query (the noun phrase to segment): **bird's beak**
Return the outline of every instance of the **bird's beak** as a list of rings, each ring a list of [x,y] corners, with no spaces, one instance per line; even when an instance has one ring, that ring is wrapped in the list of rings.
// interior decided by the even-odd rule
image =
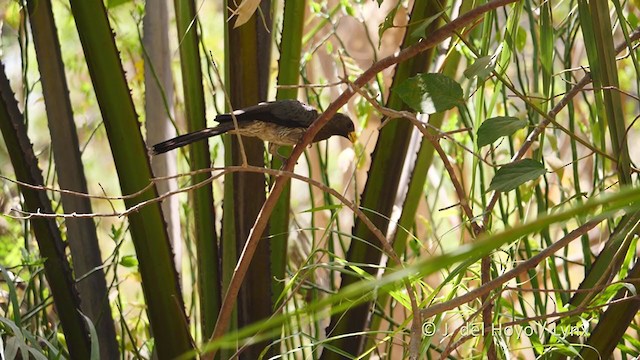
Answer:
[[[355,143],[357,139],[357,136],[355,132],[349,132],[347,136],[349,140],[353,143]]]

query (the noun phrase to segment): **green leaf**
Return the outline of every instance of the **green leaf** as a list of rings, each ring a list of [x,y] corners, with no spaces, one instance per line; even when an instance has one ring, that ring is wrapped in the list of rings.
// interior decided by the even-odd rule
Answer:
[[[493,64],[491,56],[485,56],[475,60],[473,64],[467,68],[464,72],[464,76],[469,79],[470,79],[476,76],[483,79],[489,76],[492,71],[493,71],[495,64]]]
[[[411,39],[421,38],[425,37],[427,28],[430,25],[436,20],[443,14],[446,12],[443,10],[421,21],[420,25],[418,25],[416,29],[410,34]]]
[[[519,52],[523,51],[526,44],[527,38],[527,30],[520,26],[519,25],[517,30],[516,37],[516,47]]]
[[[624,335],[623,338],[633,346],[636,351],[639,349],[640,349],[640,341],[632,336],[626,335]]]
[[[379,47],[382,40],[382,37],[385,31],[390,28],[393,27],[393,23],[400,3],[400,1],[397,6],[392,9],[386,16],[383,22],[379,26]]]
[[[328,54],[332,54],[333,52],[333,45],[331,41],[327,41],[325,46],[326,48],[326,50]]]
[[[111,232],[110,236],[113,241],[117,240],[121,238],[123,231],[123,227],[121,226],[117,228],[113,225],[111,225]]]
[[[514,117],[507,117],[501,116],[488,119],[482,123],[477,132],[477,140],[478,148],[488,145],[492,143],[501,137],[511,135],[517,131],[527,126],[527,121],[525,120]]]
[[[313,14],[317,14],[321,13],[322,9],[322,5],[319,3],[314,1],[310,3],[310,7],[311,11]]]
[[[130,268],[138,266],[138,262],[137,258],[133,255],[125,255],[127,256],[123,256],[120,260],[120,264],[125,267]]]
[[[445,75],[437,73],[424,73],[408,79],[401,83],[395,90],[400,98],[409,106],[416,111],[427,114],[431,114],[448,110],[463,102],[463,91],[460,85],[456,81]]]
[[[516,188],[520,185],[526,182],[537,178],[546,173],[546,170],[543,164],[531,159],[524,159],[501,167],[496,173],[487,192],[493,190],[501,192],[507,192]]]
[[[97,341],[98,337],[95,327],[93,323],[90,318],[81,313],[80,315],[85,319],[86,325],[89,330],[90,338],[94,341],[91,341],[91,347],[90,360],[98,360],[100,355],[99,354],[99,342]],[[45,359],[47,357],[42,357]]]
[[[352,5],[349,1],[341,1],[341,5],[346,14],[353,17],[356,15],[356,12]]]
[[[520,2],[514,6],[509,15],[505,28],[503,43],[500,47],[500,55],[498,59],[496,67],[500,75],[503,75],[506,71],[510,62],[511,58],[517,47],[516,43],[517,39],[516,39],[519,21],[523,6]]]
[[[389,291],[389,295],[393,297],[396,301],[402,305],[407,309],[411,310],[411,305],[410,300],[406,293],[403,289],[399,289],[395,290]]]

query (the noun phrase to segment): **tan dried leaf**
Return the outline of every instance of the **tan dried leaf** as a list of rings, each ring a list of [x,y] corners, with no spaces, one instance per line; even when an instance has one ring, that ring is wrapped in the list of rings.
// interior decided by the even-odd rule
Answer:
[[[238,6],[233,15],[238,16],[234,25],[234,29],[246,23],[251,17],[254,14],[260,3],[260,0],[243,0],[241,4]]]

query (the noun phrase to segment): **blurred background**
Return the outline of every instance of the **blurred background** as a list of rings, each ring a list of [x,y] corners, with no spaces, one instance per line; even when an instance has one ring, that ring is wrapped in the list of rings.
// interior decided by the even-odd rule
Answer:
[[[324,189],[295,179],[279,198],[240,292],[226,337],[211,344],[220,358],[448,358],[639,357],[635,286],[638,211],[636,202],[638,117],[637,7],[631,2],[558,1],[554,2],[519,1],[492,6],[413,58],[380,70],[340,109],[353,119],[359,140],[354,144],[337,137],[306,147],[293,172],[324,185]],[[147,147],[169,138],[215,124],[214,116],[264,101],[296,98],[323,111],[374,63],[412,45],[427,42],[437,29],[481,5],[472,1],[394,0],[266,0],[253,2],[133,0],[0,0],[1,59],[9,88],[1,78],[3,138],[0,142],[0,267],[3,277],[0,329],[4,357],[71,358],[192,358],[209,344],[233,270],[275,178],[272,174],[228,169],[242,164],[241,145],[251,166],[280,169],[283,161],[266,153],[261,141],[222,136],[160,156],[148,157]],[[486,286],[488,291],[424,319],[418,312]],[[327,191],[332,188],[361,211],[379,231]],[[487,330],[512,326],[527,330],[525,337]],[[437,332],[417,334],[412,322],[433,325]],[[406,266],[408,285],[390,277]],[[519,273],[492,286],[486,284],[514,269]],[[571,236],[559,252],[543,251]],[[476,335],[464,332],[477,324],[486,330]],[[380,244],[380,234],[395,251],[392,255]],[[415,121],[393,115],[408,111]],[[20,187],[16,180],[44,188]],[[247,23],[233,27],[246,14]]]

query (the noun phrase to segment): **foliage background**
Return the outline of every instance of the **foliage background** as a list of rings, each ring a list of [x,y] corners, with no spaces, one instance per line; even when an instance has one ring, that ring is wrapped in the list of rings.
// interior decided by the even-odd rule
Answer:
[[[637,157],[638,65],[635,49],[638,9],[630,2],[565,1],[545,2],[522,1],[491,11],[430,51],[379,73],[362,89],[376,104],[358,93],[341,109],[355,120],[360,140],[353,146],[338,138],[307,148],[294,171],[327,186],[322,190],[303,181],[291,181],[290,209],[283,205],[271,220],[268,241],[288,250],[259,249],[254,264],[286,264],[285,269],[270,268],[271,289],[256,294],[245,288],[226,338],[213,343],[217,356],[314,358],[371,357],[404,358],[414,356],[472,358],[607,356],[622,358],[640,356],[636,310],[637,176],[633,162]],[[93,214],[121,214],[133,205],[116,198],[132,177],[118,164],[118,157],[145,160],[145,149],[136,138],[139,129],[148,139],[159,121],[173,121],[179,133],[200,126],[228,108],[227,93],[234,109],[267,99],[297,97],[323,110],[349,87],[342,80],[353,81],[375,62],[430,36],[440,26],[480,5],[472,2],[441,3],[433,1],[299,1],[295,15],[302,23],[295,26],[282,12],[296,1],[266,2],[245,28],[268,30],[266,38],[232,29],[226,4],[215,1],[168,3],[169,68],[173,83],[163,120],[146,117],[145,51],[142,44],[144,8],[153,1],[106,1],[105,12],[118,53],[104,48],[99,57],[119,56],[131,100],[121,94],[116,106],[100,106],[99,82],[88,71],[87,41],[78,36],[100,28],[97,16],[87,16],[89,27],[81,29],[80,2],[52,1],[52,6],[88,193],[111,199],[90,198]],[[254,220],[243,209],[261,207],[259,196],[233,197],[242,191],[238,175],[228,175],[211,180],[213,214],[201,214],[196,191],[177,193],[180,235],[162,230],[152,236],[136,236],[133,227],[164,229],[162,222],[137,225],[125,216],[94,216],[116,336],[99,344],[112,343],[123,358],[170,357],[207,347],[219,306],[212,298],[222,299],[245,238],[236,219]],[[85,350],[98,359],[96,341],[83,350],[82,339],[65,338],[55,311],[32,228],[11,209],[25,209],[9,155],[12,148],[0,144],[0,173],[5,177],[0,192],[0,256],[6,291],[1,333],[6,356],[19,351],[82,358]],[[59,189],[39,69],[26,2],[2,1],[2,59],[47,188]],[[416,111],[398,89],[406,78],[425,72],[445,74],[460,84],[464,96],[449,110],[431,114],[428,121],[447,135],[425,126],[423,134],[406,119],[387,119],[392,111]],[[230,139],[214,138],[206,146],[165,158],[177,164],[177,173],[187,173],[210,160],[214,168],[238,162],[238,151],[231,151]],[[521,150],[548,170],[542,176],[526,175],[530,181],[497,195],[489,190],[497,170]],[[358,206],[393,246],[406,269],[401,271],[353,211],[327,192],[330,187]],[[524,125],[488,146],[479,147],[481,124],[498,116],[513,116]],[[436,335],[416,334],[410,296],[399,280],[404,274],[423,314],[419,322],[437,327]],[[143,266],[158,261],[151,269],[173,274],[168,248],[171,239],[184,308],[171,291],[171,275],[156,277]],[[155,315],[184,328],[164,335],[153,324],[154,303],[164,303],[177,317]],[[467,333],[477,326],[502,328],[511,326],[531,332],[526,337]],[[206,117],[198,120],[184,93],[193,87],[202,89]],[[129,101],[143,127],[118,125],[109,111],[127,110]],[[251,299],[269,299],[272,316],[246,314]],[[231,79],[236,65],[267,70],[244,82]],[[300,66],[283,66],[279,50],[300,45],[293,61]],[[578,239],[551,256],[544,250],[574,235]],[[63,213],[60,192],[46,191],[56,213]],[[118,72],[107,72],[101,86],[116,88]],[[214,244],[219,253],[207,263],[202,243]],[[518,269],[518,276],[490,287],[490,280]],[[190,36],[195,36],[196,55],[183,53]],[[67,240],[67,220],[54,218],[56,226]],[[132,136],[120,140],[108,129],[121,127]],[[526,137],[538,128],[542,133],[529,150]],[[203,224],[214,230],[215,240],[200,237]],[[212,280],[217,294],[201,292],[205,280]],[[202,77],[188,80],[185,70],[202,69]],[[484,294],[457,302],[475,289],[488,289]],[[87,9],[100,13],[100,1],[86,1]],[[286,82],[323,86],[301,86],[286,94]],[[255,95],[258,82],[268,82],[267,93]],[[180,177],[176,182],[181,189],[196,178]],[[292,37],[282,35],[286,28],[302,26]],[[575,88],[579,91],[569,103],[561,100]],[[426,94],[452,95],[443,87]],[[141,220],[154,217],[153,203]],[[587,86],[576,87],[583,75],[589,77]],[[237,44],[224,39],[238,31]],[[541,254],[540,265],[525,262]],[[409,94],[422,95],[421,89],[411,87]],[[438,311],[437,303],[456,305]],[[140,169],[141,182],[150,178]],[[366,312],[357,314],[356,303]],[[272,185],[273,175],[263,178]]]

